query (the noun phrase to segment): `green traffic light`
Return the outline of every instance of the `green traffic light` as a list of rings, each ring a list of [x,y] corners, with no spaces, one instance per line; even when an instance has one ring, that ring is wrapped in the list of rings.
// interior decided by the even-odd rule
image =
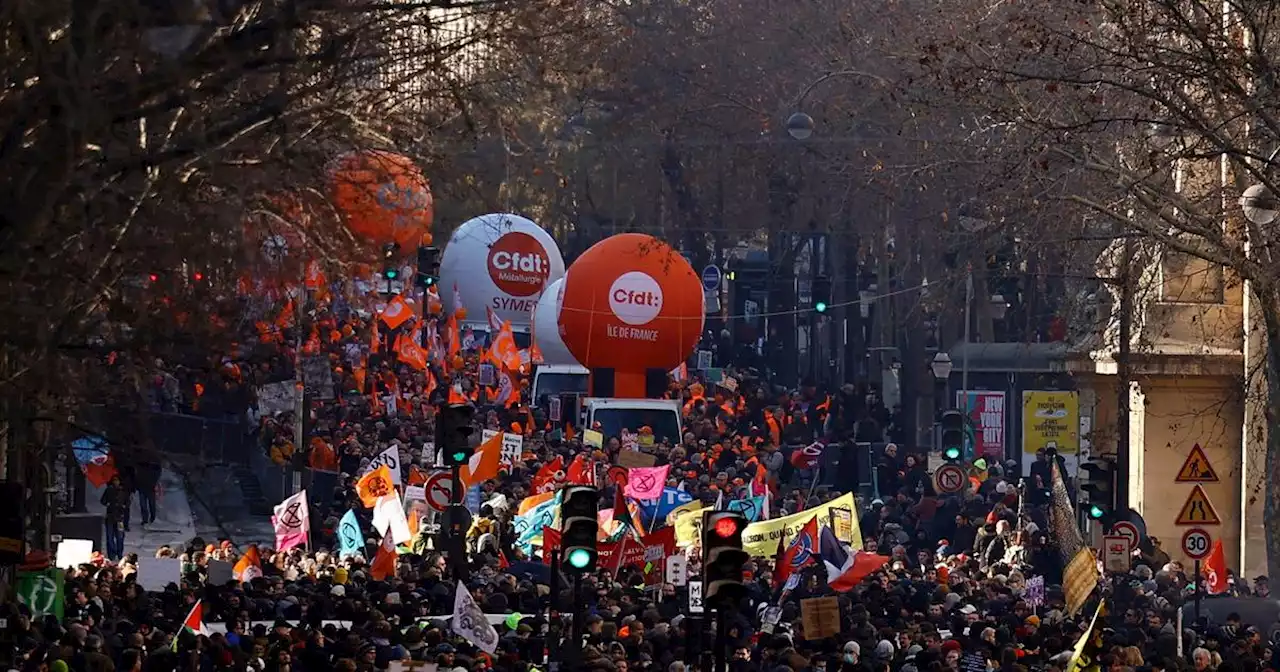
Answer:
[[[384,273],[385,277],[389,280],[395,280],[398,276],[398,271],[394,269],[386,269]]]
[[[825,302],[820,301],[815,304],[815,311],[819,313],[825,313],[828,307]]]
[[[960,448],[953,446],[947,447],[944,451],[944,457],[948,460],[957,460],[961,457],[961,452]]]
[[[434,286],[436,282],[436,278],[432,277],[427,277],[424,281],[424,286],[429,287]]]
[[[568,554],[567,561],[570,566],[576,569],[584,569],[591,563],[591,553],[585,549],[579,548],[573,550]]]
[[[1103,508],[1097,505],[1091,505],[1089,509],[1088,514],[1090,518],[1095,520],[1103,518],[1105,512]]]
[[[467,461],[467,456],[466,452],[462,451],[457,451],[452,454],[452,461],[456,463],[462,463]]]

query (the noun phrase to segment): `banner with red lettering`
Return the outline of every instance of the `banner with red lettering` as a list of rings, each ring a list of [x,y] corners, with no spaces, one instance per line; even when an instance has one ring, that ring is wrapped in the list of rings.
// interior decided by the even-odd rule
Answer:
[[[655,585],[662,582],[662,575],[665,565],[665,557],[675,554],[675,528],[665,527],[646,536],[643,542],[636,541],[629,533],[617,542],[597,544],[598,554],[597,566],[608,568],[616,572],[619,568],[627,566],[650,567],[650,571],[646,571],[646,585]],[[543,560],[547,565],[551,563],[549,550],[560,547],[561,532],[551,527],[543,527]],[[651,584],[649,576],[657,575],[656,581]]]

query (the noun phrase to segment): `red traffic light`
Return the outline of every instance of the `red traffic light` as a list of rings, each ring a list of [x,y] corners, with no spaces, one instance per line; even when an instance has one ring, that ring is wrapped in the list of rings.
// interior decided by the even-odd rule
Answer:
[[[149,277],[149,281],[154,283],[154,282],[158,281],[158,275],[153,273],[148,276]]]
[[[731,538],[738,530],[738,522],[730,518],[722,518],[715,523],[713,527],[713,532],[718,536],[722,538]]]
[[[202,273],[198,272],[196,272],[193,276],[194,280],[198,282],[203,280],[204,277]]]

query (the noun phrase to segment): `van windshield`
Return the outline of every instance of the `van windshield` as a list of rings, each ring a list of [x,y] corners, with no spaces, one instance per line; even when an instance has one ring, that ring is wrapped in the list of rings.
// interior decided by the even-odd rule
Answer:
[[[540,402],[545,395],[557,395],[577,393],[585,395],[587,393],[589,376],[585,374],[565,373],[549,373],[538,372],[535,378],[535,397]]]
[[[641,409],[601,408],[594,411],[592,417],[593,421],[601,424],[601,430],[605,437],[619,437],[623,428],[635,433],[640,427],[647,426],[651,428],[657,441],[667,440],[674,444],[680,441],[678,415],[674,409]]]

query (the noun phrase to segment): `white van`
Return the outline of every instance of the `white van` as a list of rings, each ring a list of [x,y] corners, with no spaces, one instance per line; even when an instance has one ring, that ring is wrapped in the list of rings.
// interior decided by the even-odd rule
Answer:
[[[601,431],[605,437],[619,436],[624,428],[634,432],[645,426],[652,428],[656,441],[667,440],[674,444],[679,443],[682,435],[681,406],[679,401],[662,399],[629,399],[590,397],[582,400],[583,427],[590,428],[599,422]]]
[[[533,402],[538,405],[542,405],[546,396],[557,396],[569,394],[575,394],[585,396],[588,392],[588,388],[590,372],[587,368],[576,365],[552,365],[542,364],[535,367],[532,391]]]

